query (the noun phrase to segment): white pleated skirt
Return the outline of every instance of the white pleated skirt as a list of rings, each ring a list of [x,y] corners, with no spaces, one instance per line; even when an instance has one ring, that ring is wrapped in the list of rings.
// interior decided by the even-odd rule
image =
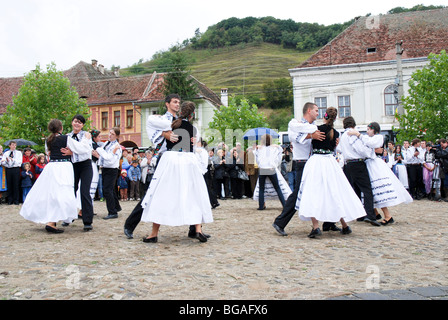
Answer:
[[[142,202],[142,206],[144,209],[141,220],[145,222],[153,222],[158,224],[171,226],[192,225],[213,222],[213,218],[207,188],[197,156],[193,153],[187,152],[166,151],[161,158],[156,169],[147,192]]]
[[[406,166],[402,164],[398,164],[393,167],[394,173],[402,184],[405,189],[408,189],[409,187],[408,179],[407,170]]]
[[[279,184],[280,189],[283,194],[285,201],[289,196],[292,192],[288,184],[278,169],[276,167],[276,173]],[[264,199],[267,200],[271,200],[275,199],[278,200],[278,195],[272,183],[268,177],[266,180],[265,186]],[[256,186],[254,190],[253,199],[254,200],[258,201],[259,197],[259,180],[257,180]]]
[[[296,208],[299,212],[300,220],[309,221],[312,217],[323,222],[338,222],[342,218],[347,222],[357,219],[366,215],[363,205],[350,184],[337,161],[332,154],[328,155],[315,154],[309,158],[304,168],[299,192],[296,204]]]
[[[71,223],[78,216],[77,203],[74,191],[74,181],[73,166],[71,162],[50,162],[45,167],[38,179],[35,182],[27,196],[20,210],[20,215],[27,220],[37,223],[46,224],[49,222],[57,222],[62,221]]]
[[[374,205],[374,208],[381,208],[394,206],[402,203],[406,204],[412,202],[413,200],[409,193],[405,188],[402,182],[397,178],[393,172],[384,161],[378,158],[365,160],[371,181]],[[401,166],[405,168],[405,166]]]

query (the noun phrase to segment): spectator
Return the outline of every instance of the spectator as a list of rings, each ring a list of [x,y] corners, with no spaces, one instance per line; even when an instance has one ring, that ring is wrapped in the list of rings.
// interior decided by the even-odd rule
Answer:
[[[227,165],[230,178],[231,186],[231,191],[233,199],[242,199],[243,191],[243,181],[238,176],[238,170],[244,170],[244,160],[243,153],[239,152],[237,148],[233,148],[231,151],[231,159],[232,163]]]
[[[130,200],[135,200],[140,201],[139,182],[140,184],[141,176],[141,169],[140,169],[138,160],[132,160],[131,166],[128,170],[128,176],[130,183]]]
[[[120,195],[120,200],[125,201],[129,200],[128,199],[128,192],[129,180],[127,176],[127,171],[123,169],[119,178],[117,184],[119,189]]]
[[[34,155],[31,148],[28,147],[24,149],[22,161],[22,169],[24,169],[23,167],[25,163],[29,163],[30,165],[30,170],[33,176],[33,180],[35,180],[35,166],[37,163],[37,159],[34,152]]]
[[[4,167],[1,164],[0,167],[0,204],[2,204],[4,200],[3,195],[4,192],[7,191],[6,175],[6,171]],[[3,148],[0,144],[0,162],[1,162],[3,155]]]
[[[45,159],[45,155],[43,154],[39,154],[39,155],[37,158],[37,162],[35,168],[35,180],[37,180],[46,165]]]
[[[8,204],[13,205],[11,204],[19,205],[20,183],[20,170],[22,163],[23,158],[20,150],[16,150],[17,145],[15,141],[10,141],[9,146],[10,150],[9,150],[4,153],[0,164],[6,168],[7,192]]]
[[[26,197],[28,194],[33,184],[33,178],[34,176],[31,171],[31,163],[27,162],[23,164],[23,169],[21,173],[21,177],[22,177],[21,181],[22,193],[22,201],[25,202]]]

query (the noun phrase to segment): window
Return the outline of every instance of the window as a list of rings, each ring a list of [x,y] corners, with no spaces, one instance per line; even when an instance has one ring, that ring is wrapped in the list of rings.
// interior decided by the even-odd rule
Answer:
[[[133,110],[127,110],[126,113],[126,126],[129,128],[133,127]]]
[[[327,108],[327,97],[316,97],[314,100],[315,104],[318,106],[319,116],[318,114],[318,119],[323,119],[325,113]]]
[[[102,112],[101,115],[101,121],[102,129],[104,130],[108,128],[108,112]]]
[[[120,111],[114,111],[114,126],[116,127],[120,127],[120,122],[121,124],[120,117]]]
[[[350,96],[346,95],[348,96],[338,96],[338,113],[340,118],[350,117],[351,113]]]
[[[388,116],[393,116],[398,106],[398,101],[397,97],[398,91],[398,86],[396,85],[390,85],[385,88],[384,94],[385,102],[385,115]]]
[[[376,48],[374,47],[369,47],[371,48],[367,48],[367,53],[376,53]]]

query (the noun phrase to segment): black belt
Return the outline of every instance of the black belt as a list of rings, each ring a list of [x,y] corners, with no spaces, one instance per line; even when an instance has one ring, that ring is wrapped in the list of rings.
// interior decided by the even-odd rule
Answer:
[[[333,151],[326,149],[313,149],[313,154],[332,154],[333,152]]]
[[[293,164],[294,162],[297,163],[303,163],[307,162],[307,158],[306,160],[293,160]]]
[[[419,162],[418,164],[414,163],[415,164],[407,164],[410,166],[421,166],[421,165]]]
[[[345,163],[361,162],[364,162],[365,160],[364,158],[361,158],[357,159],[350,159],[345,161]]]
[[[50,162],[69,162],[72,160],[68,159],[50,159],[49,163]]]

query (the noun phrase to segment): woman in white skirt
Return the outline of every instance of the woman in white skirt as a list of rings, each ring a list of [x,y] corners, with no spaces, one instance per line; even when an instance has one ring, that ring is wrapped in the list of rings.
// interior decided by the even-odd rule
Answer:
[[[195,129],[190,122],[194,117],[195,104],[188,101],[182,104],[179,117],[171,123],[168,119],[166,130],[171,130],[180,137],[176,143],[167,140],[167,149],[162,156],[155,171],[148,190],[142,202],[143,212],[141,221],[153,223],[151,235],[142,239],[146,242],[157,242],[160,225],[176,226],[187,225],[195,225],[197,239],[202,242],[206,242],[207,238],[202,232],[202,223],[209,223],[213,221],[212,213],[206,184],[203,176],[204,170],[193,151],[193,143],[192,139],[195,135]]]
[[[370,157],[366,160],[366,164],[371,181],[373,195],[374,207],[376,209],[381,208],[384,214],[384,218],[381,223],[383,226],[394,222],[387,207],[398,205],[402,203],[409,203],[413,201],[409,193],[383,160],[374,153],[376,148],[382,148],[384,144],[384,139],[380,132],[380,125],[376,122],[372,122],[367,127],[367,135],[362,135],[355,130],[350,131],[348,135],[357,135],[363,142],[365,146],[369,147],[372,151]]]
[[[396,144],[394,151],[394,160],[392,168],[392,170],[397,177],[403,185],[405,189],[409,190],[409,187],[407,170],[406,166],[404,162],[404,154],[403,154],[401,145]]]
[[[68,147],[75,152],[84,152],[90,148],[88,141],[90,138],[90,134],[86,133],[83,139],[79,142],[62,134],[63,129],[61,120],[54,119],[49,122],[48,129],[51,133],[46,142],[47,155],[49,153],[50,160],[34,184],[21,208],[20,215],[30,221],[41,224],[46,224],[45,229],[51,233],[62,233],[63,229],[56,228],[57,221],[71,222],[78,217],[77,207],[77,203],[74,191],[74,178],[73,167],[71,163],[71,156],[64,156],[61,152],[61,148]]]
[[[253,199],[259,202],[258,210],[262,210],[266,209],[265,202],[266,198],[279,199],[283,207],[285,203],[285,199],[287,199],[291,193],[291,189],[281,174],[278,168],[282,160],[282,149],[279,145],[271,144],[272,138],[270,134],[266,134],[261,137],[261,144],[254,152],[259,169],[259,174],[257,183],[254,192]]]
[[[302,177],[301,184],[296,203],[296,208],[299,212],[299,216],[301,220],[312,221],[313,228],[308,237],[313,238],[322,234],[319,225],[319,221],[330,222],[334,223],[340,221],[343,227],[341,231],[342,234],[348,234],[352,232],[347,222],[357,219],[366,215],[363,205],[353,189],[335,158],[334,151],[339,133],[332,127],[337,115],[337,110],[331,107],[326,110],[324,117],[324,124],[317,127],[319,131],[324,132],[326,137],[323,141],[312,140],[313,154],[305,165]]]

